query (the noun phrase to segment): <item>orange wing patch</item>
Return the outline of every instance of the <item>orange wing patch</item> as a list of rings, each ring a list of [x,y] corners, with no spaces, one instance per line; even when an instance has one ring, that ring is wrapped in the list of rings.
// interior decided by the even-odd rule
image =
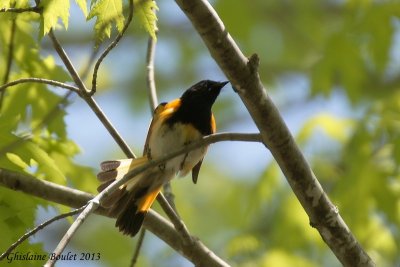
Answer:
[[[165,119],[171,115],[181,106],[181,99],[178,98],[178,99],[173,100],[169,102],[164,106],[163,110],[159,113],[159,116],[161,119]]]
[[[179,108],[181,104],[181,100],[180,99],[176,99],[168,103],[162,103],[158,105],[154,111],[154,113],[153,118],[150,124],[144,147],[143,154],[144,155],[148,155],[149,149],[149,144],[148,144],[153,131],[155,127],[159,127],[163,121],[173,114],[174,111]]]

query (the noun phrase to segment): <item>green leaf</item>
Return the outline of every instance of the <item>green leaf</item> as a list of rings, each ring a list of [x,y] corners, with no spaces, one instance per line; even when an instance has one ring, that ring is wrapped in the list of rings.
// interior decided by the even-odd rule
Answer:
[[[266,253],[263,259],[259,264],[258,266],[264,266],[287,267],[295,266],[299,267],[314,267],[318,266],[318,265],[309,260],[305,257],[300,255],[296,255],[288,252],[282,249],[277,248],[269,251]]]
[[[156,38],[157,24],[156,26],[157,17],[155,11],[159,9],[158,8],[155,1],[151,0],[135,0],[134,3],[134,10],[141,24],[150,35],[152,38],[156,39]]]
[[[91,2],[91,9],[87,18],[89,20],[96,17],[96,22],[94,27],[96,34],[96,44],[100,43],[105,37],[109,38],[111,34],[112,25],[115,23],[118,31],[121,32],[123,28],[124,24],[124,17],[122,11],[122,0],[97,0]]]
[[[23,124],[28,125],[33,129],[37,129],[32,133],[39,136],[43,129],[47,127],[47,130],[62,138],[66,136],[66,128],[64,120],[65,111],[57,105],[60,101],[60,97],[46,88],[46,87],[40,84],[30,84],[26,83],[13,87],[8,90],[8,94],[4,102],[3,111],[4,118],[11,118],[20,117],[19,125]],[[46,117],[50,118],[45,120]]]
[[[338,32],[331,36],[326,47],[325,48],[324,55],[313,69],[312,76],[312,93],[315,94],[321,92],[325,93],[327,96],[333,89],[333,85],[339,85],[344,87],[349,98],[354,102],[358,100],[363,92],[362,87],[365,76],[364,61],[359,47],[359,43],[348,35],[348,34],[345,28],[342,32]]]
[[[311,137],[313,133],[316,128],[320,128],[326,134],[333,139],[340,142],[344,142],[348,136],[349,130],[352,125],[352,120],[348,119],[344,119],[336,117],[330,114],[319,114],[307,121],[299,133],[297,139],[299,143],[303,143],[307,141]]]
[[[25,233],[28,229],[32,229],[34,226],[37,206],[45,203],[44,201],[25,194],[23,193],[14,191],[6,188],[0,187],[0,229],[2,229],[2,238],[0,238],[0,251],[5,251],[8,247]],[[25,241],[16,249],[21,252],[34,251],[43,254],[43,251],[40,245]],[[16,261],[8,266],[38,266],[38,262],[35,263],[26,261]]]
[[[46,179],[47,177],[49,181],[50,180],[60,184],[65,184],[66,179],[64,175],[61,171],[56,163],[53,159],[54,158],[50,157],[48,153],[35,144],[31,142],[27,142],[25,147],[28,152],[32,155],[32,159],[34,159],[38,164],[38,171],[43,173],[46,174]]]
[[[49,32],[51,28],[54,28],[57,24],[60,17],[66,30],[68,27],[68,23],[70,3],[69,0],[43,0],[39,5],[43,8],[41,24],[40,28],[41,32],[41,36],[43,36]]]
[[[0,0],[0,8],[10,8],[11,4],[11,1],[9,0]]]
[[[87,5],[85,0],[75,0],[75,2],[76,2],[83,13],[86,19],[87,15],[88,17]]]
[[[66,184],[66,179],[58,164],[53,158],[51,154],[46,151],[43,147],[31,140],[27,140],[27,137],[23,138],[9,134],[0,134],[0,138],[5,141],[5,145],[1,146],[0,149],[7,157],[0,157],[0,166],[8,169],[27,172],[39,178],[43,178],[50,181],[60,184]]]
[[[247,234],[242,234],[244,235],[237,236],[232,239],[228,244],[227,249],[228,253],[231,257],[237,255],[246,253],[250,255],[261,248],[261,243],[259,239],[256,236]]]
[[[29,165],[24,162],[19,156],[13,153],[6,153],[6,157],[13,163],[23,169],[25,169],[29,168]]]
[[[30,6],[28,0],[0,0],[0,9],[3,8],[25,8]]]

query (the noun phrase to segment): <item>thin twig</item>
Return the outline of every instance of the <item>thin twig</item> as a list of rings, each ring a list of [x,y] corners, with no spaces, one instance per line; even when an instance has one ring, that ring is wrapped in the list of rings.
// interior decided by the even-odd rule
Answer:
[[[96,58],[96,56],[99,50],[98,47],[95,47],[92,52],[85,67],[84,66],[83,70],[80,70],[80,74],[79,74],[82,80],[85,80],[89,74],[91,69],[92,65],[94,62]]]
[[[82,207],[84,209],[83,210],[76,219],[65,234],[53,252],[54,257],[49,258],[45,265],[50,267],[54,265],[57,260],[58,256],[62,253],[66,246],[80,226],[82,224],[89,214],[96,210],[99,205],[100,204],[93,201],[89,201],[87,205]]]
[[[60,57],[70,74],[77,86],[81,92],[80,96],[84,99],[89,106],[96,115],[113,138],[120,147],[127,157],[132,158],[136,157],[125,141],[121,136],[101,109],[96,102],[88,92],[83,82],[66,53],[57,39],[52,29],[49,32],[49,36],[53,43],[54,48]]]
[[[53,80],[42,78],[38,78],[32,77],[30,78],[24,78],[18,79],[0,86],[0,91],[2,92],[8,87],[14,86],[18,84],[25,83],[39,83],[46,84],[66,89],[70,90],[80,95],[80,91],[78,87],[64,83]]]
[[[225,141],[239,141],[260,142],[262,137],[258,134],[227,133],[220,133],[207,136],[200,140],[192,143],[174,152],[168,154],[156,160],[153,160],[144,165],[134,169],[129,172],[122,178],[113,182],[95,197],[89,201],[87,206],[70,227],[53,252],[55,256],[53,259],[49,259],[45,266],[54,266],[57,256],[61,254],[72,237],[75,234],[79,227],[88,215],[94,212],[100,205],[103,199],[115,191],[120,186],[135,176],[149,169],[160,165],[167,161],[180,155],[185,154],[193,150],[216,142]],[[178,228],[181,226],[178,222]]]
[[[124,35],[130,24],[132,20],[133,16],[133,12],[134,8],[133,4],[133,0],[129,0],[129,13],[128,18],[122,30],[110,44],[100,56],[95,65],[93,72],[92,84],[92,88],[89,94],[92,95],[96,92],[97,82],[97,76],[99,68],[101,64],[104,59],[108,54],[119,42]]]
[[[2,12],[6,13],[5,12],[19,13],[30,12],[40,13],[42,10],[42,8],[37,6],[33,6],[35,7],[19,8],[2,8],[0,9],[0,13]]]
[[[85,207],[83,205],[83,207],[73,210],[69,212],[58,215],[44,222],[37,226],[33,229],[26,233],[22,236],[14,243],[3,253],[0,256],[0,261],[7,257],[14,249],[27,239],[35,234],[42,229],[46,227],[52,223],[58,220],[77,214],[82,211]]]
[[[154,66],[155,52],[156,44],[156,40],[150,36],[148,40],[147,51],[146,55],[147,75],[146,74],[149,100],[151,110],[152,114],[158,104],[157,91],[156,91]]]
[[[8,82],[11,70],[12,62],[13,58],[14,44],[15,35],[16,27],[16,20],[14,17],[11,22],[10,41],[9,39],[8,51],[6,67],[5,74],[4,72],[3,84],[7,83]],[[5,92],[5,90],[1,90],[0,88],[0,111],[1,111],[3,103]]]
[[[60,57],[71,76],[77,86],[83,95],[87,94],[88,91],[84,83],[80,77],[68,56],[57,39],[54,33],[53,29],[50,29],[48,35],[50,38],[56,51]]]
[[[180,218],[175,209],[171,206],[169,201],[161,194],[157,195],[157,199],[164,211],[173,224],[175,228],[182,238],[183,242],[185,245],[189,245],[192,243],[193,239],[184,223]]]
[[[130,267],[134,267],[137,261],[138,257],[140,253],[140,250],[142,246],[144,239],[146,231],[146,229],[144,228],[142,228],[139,235],[138,239],[136,243],[136,247],[132,258],[130,263]]]

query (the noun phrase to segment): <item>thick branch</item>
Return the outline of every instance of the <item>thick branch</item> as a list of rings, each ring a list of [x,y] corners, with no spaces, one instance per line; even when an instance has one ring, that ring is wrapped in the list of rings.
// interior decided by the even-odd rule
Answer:
[[[32,176],[0,168],[0,184],[5,187],[22,192],[57,203],[76,208],[86,205],[94,196],[85,192],[37,179]],[[144,227],[166,242],[169,246],[178,252],[197,266],[229,266],[203,244],[199,240],[190,246],[184,244],[180,236],[175,230],[171,223],[152,210],[150,210],[144,222]],[[95,213],[107,216],[105,210],[100,207]]]
[[[265,145],[267,145],[276,160],[298,199],[310,218],[311,225],[315,227],[339,260],[345,266],[371,266],[375,265],[351,232],[323,190],[306,160],[296,144],[276,107],[267,94],[260,80],[258,72],[258,56],[254,55],[248,59],[243,54],[226,29],[216,12],[206,0],[175,0],[187,16],[205,43],[212,56],[228,78],[244,103],[260,131]]]

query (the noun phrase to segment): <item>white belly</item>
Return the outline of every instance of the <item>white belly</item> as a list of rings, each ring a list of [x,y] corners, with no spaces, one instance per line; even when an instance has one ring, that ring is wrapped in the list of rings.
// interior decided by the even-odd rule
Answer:
[[[201,134],[193,131],[189,133],[189,132],[183,130],[184,125],[180,123],[175,123],[172,128],[166,124],[162,125],[157,133],[153,133],[149,141],[150,154],[152,159],[157,159],[170,153],[178,150],[189,143],[202,138]],[[169,179],[172,179],[174,175],[185,176],[205,155],[207,148],[203,147],[192,151],[188,153],[174,158],[170,160],[163,166],[166,172],[173,174]]]

